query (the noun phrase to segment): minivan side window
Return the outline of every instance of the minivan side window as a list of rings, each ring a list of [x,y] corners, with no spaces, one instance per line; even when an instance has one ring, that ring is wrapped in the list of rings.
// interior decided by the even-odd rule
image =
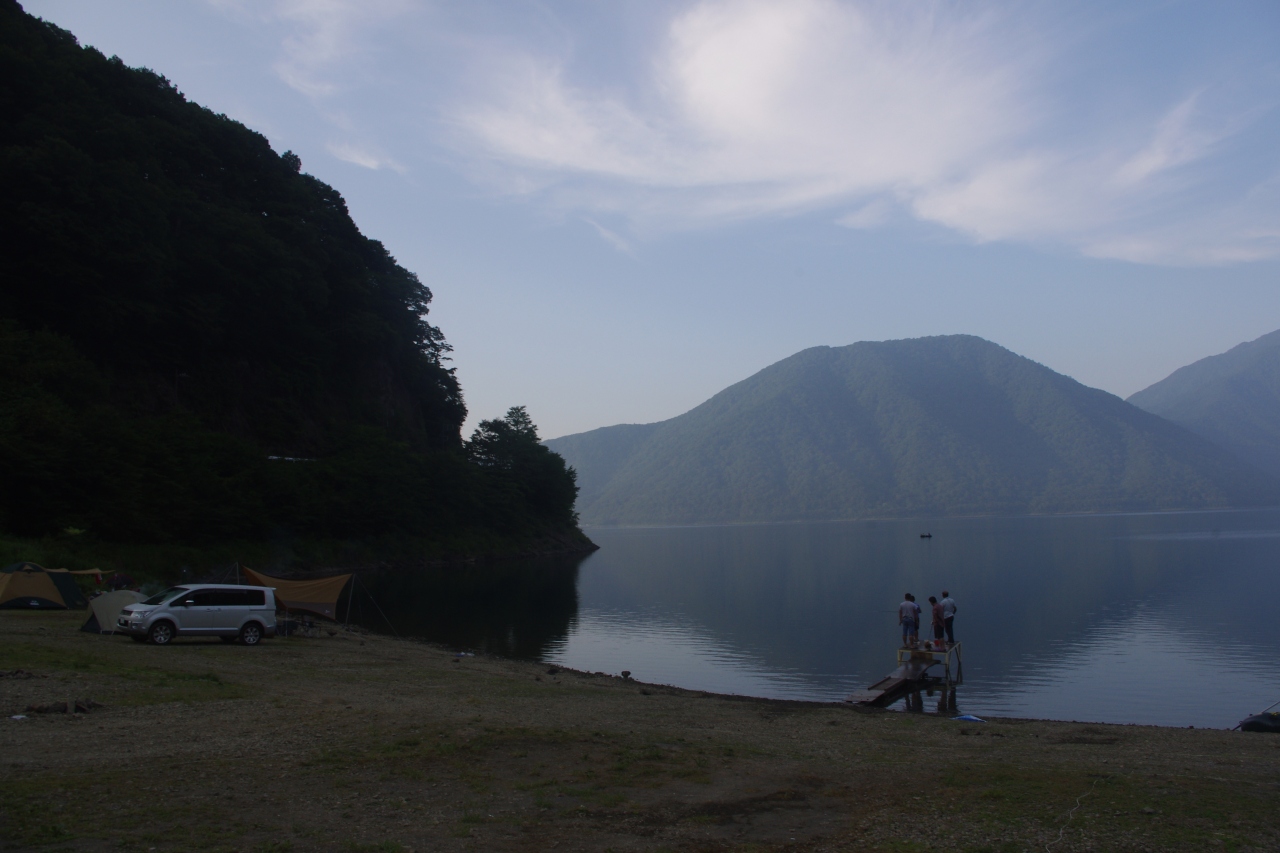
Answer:
[[[163,592],[145,600],[142,604],[151,605],[158,605],[177,597],[187,592],[187,588],[183,587],[176,587],[167,589]]]
[[[243,590],[221,589],[208,591],[213,597],[214,604],[218,606],[237,606],[241,607],[265,604],[265,596],[263,590]]]
[[[217,605],[216,592],[211,590],[198,590],[190,594],[179,598],[179,603],[184,603],[189,600],[194,600],[194,606],[205,607]]]

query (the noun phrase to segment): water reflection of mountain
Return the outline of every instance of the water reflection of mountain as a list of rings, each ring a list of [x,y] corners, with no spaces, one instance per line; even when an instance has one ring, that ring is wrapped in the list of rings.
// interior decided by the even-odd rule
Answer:
[[[964,682],[957,700],[962,712],[1224,727],[1280,698],[1271,613],[1280,597],[1280,509],[1248,512],[930,520],[931,540],[920,540],[920,521],[863,522],[723,527],[591,530],[602,549],[587,557],[439,568],[427,572],[363,574],[353,620],[379,632],[390,629],[372,603],[377,600],[397,633],[510,656],[558,660],[575,667],[616,672],[629,668],[639,679],[719,692],[835,700],[891,671],[898,638],[896,606],[907,589],[923,600],[949,587],[961,606],[956,631],[964,646]]]
[[[409,571],[395,570],[361,573],[353,601],[351,620],[375,631],[417,637],[454,646],[525,659],[544,658],[548,646],[565,638],[578,611],[577,584],[582,555],[568,555],[551,558],[455,565]]]
[[[1262,574],[1271,593],[1276,591],[1269,568],[1278,550],[1275,539],[1232,535],[1185,537],[1187,531],[1239,531],[1275,527],[1277,512],[953,519],[928,521],[933,538],[921,541],[919,521],[648,529],[595,529],[590,534],[602,548],[585,563],[579,589],[584,609],[596,612],[660,611],[689,622],[776,670],[881,676],[890,666],[897,635],[895,608],[906,590],[922,601],[948,587],[961,605],[956,631],[966,647],[966,680],[997,681],[1028,661],[1050,660],[1104,624],[1126,619],[1138,602],[1169,613],[1168,630],[1220,631],[1222,643],[1262,641],[1260,610],[1256,634],[1237,617],[1242,596],[1256,600]]]

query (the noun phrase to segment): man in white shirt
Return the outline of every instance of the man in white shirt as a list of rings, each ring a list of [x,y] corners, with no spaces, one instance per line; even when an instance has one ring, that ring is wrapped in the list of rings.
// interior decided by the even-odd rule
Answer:
[[[920,608],[914,601],[914,596],[910,593],[906,593],[904,599],[899,608],[899,622],[902,627],[903,639],[903,647],[908,648],[914,646],[918,639],[918,631]]]
[[[953,625],[955,614],[957,610],[957,606],[954,600],[950,596],[949,592],[945,590],[941,593],[943,597],[940,603],[943,610],[945,632],[949,646],[955,644]]]

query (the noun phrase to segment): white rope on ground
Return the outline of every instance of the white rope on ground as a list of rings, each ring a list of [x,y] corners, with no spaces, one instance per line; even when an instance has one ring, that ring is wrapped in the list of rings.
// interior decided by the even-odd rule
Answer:
[[[1095,779],[1089,790],[1077,798],[1075,806],[1066,813],[1066,820],[1060,830],[1059,835],[1056,839],[1046,844],[1045,849],[1047,853],[1049,853],[1051,846],[1062,841],[1066,829],[1073,817],[1075,812],[1080,808],[1083,799],[1093,793],[1096,786],[1101,779]]]

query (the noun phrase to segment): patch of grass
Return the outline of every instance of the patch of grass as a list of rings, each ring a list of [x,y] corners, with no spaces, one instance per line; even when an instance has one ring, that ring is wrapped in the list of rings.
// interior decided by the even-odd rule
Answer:
[[[123,681],[130,687],[115,704],[135,706],[177,701],[196,702],[243,698],[251,692],[242,685],[224,679],[214,671],[198,672],[119,661],[117,653],[145,651],[140,649],[122,648],[117,644],[101,647],[102,653],[18,642],[0,647],[0,669],[20,668],[43,673],[105,676]]]
[[[36,844],[43,844],[54,843],[73,839],[77,836],[60,823],[39,825],[32,830],[28,837],[29,842]]]
[[[356,842],[348,842],[343,848],[352,853],[403,853],[407,850],[403,845],[392,841],[369,842],[368,843]]]
[[[176,849],[199,849],[230,844],[244,832],[244,826],[231,819],[215,802],[206,799],[174,801],[158,795],[147,798],[148,794],[161,789],[144,788],[143,800],[122,799],[114,780],[105,780],[99,775],[63,775],[26,773],[18,780],[0,782],[0,800],[5,808],[4,843],[22,847],[58,845],[86,836],[110,841],[123,848],[171,845]],[[64,803],[69,814],[63,819]]]
[[[575,798],[581,801],[604,807],[611,807],[619,805],[626,801],[626,797],[619,792],[609,790],[600,786],[592,786],[590,787],[565,787],[560,789],[559,793],[564,796]]]
[[[258,845],[254,849],[255,853],[292,853],[294,847],[291,842],[277,841],[268,841]]]
[[[1224,827],[1262,829],[1274,823],[1274,792],[1236,786],[1226,781],[1201,777],[1180,779],[1176,785],[1147,778],[1064,769],[971,765],[964,768],[952,768],[942,774],[943,796],[936,802],[957,819],[1002,828],[1038,826],[1055,835],[1065,824],[1067,837],[1083,829],[1092,834],[1140,834],[1148,845],[1171,848],[1199,847],[1226,842],[1223,836],[1213,834]],[[1003,851],[1003,847],[989,847],[989,851]]]

